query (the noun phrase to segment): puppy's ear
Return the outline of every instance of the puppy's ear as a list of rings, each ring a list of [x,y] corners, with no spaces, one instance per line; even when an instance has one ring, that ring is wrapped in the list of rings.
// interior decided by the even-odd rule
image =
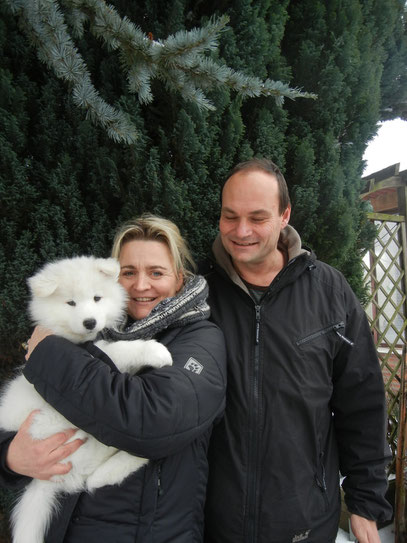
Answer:
[[[111,258],[103,259],[99,258],[101,259],[96,259],[96,265],[99,271],[105,275],[118,279],[120,272],[120,265],[116,258]]]
[[[57,288],[58,284],[54,275],[50,273],[45,269],[39,272],[27,280],[28,285],[33,295],[37,297],[44,298],[49,296],[54,293]]]

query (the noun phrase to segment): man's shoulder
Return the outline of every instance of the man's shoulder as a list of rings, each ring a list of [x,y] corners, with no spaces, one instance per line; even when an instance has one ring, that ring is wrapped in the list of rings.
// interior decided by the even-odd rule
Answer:
[[[350,285],[342,272],[333,266],[319,260],[314,260],[315,269],[312,275],[315,282],[316,288],[326,293],[332,292],[336,291],[340,296],[350,300],[356,297]]]
[[[342,272],[333,266],[322,261],[316,259],[313,263],[317,272],[316,276],[323,280],[334,284],[341,283],[346,283],[346,280]]]

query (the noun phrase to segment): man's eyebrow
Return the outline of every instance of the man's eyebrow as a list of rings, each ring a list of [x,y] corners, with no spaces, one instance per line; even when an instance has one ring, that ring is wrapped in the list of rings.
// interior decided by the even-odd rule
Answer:
[[[269,210],[265,209],[257,209],[259,210],[254,210],[250,212],[249,211],[249,215],[260,215],[264,214],[269,215]],[[222,207],[221,211],[224,212],[235,214],[236,213],[233,209],[226,207]]]
[[[249,215],[264,215],[264,214],[268,215],[270,212],[269,210],[265,209],[258,209],[260,210],[255,210],[249,213]]]

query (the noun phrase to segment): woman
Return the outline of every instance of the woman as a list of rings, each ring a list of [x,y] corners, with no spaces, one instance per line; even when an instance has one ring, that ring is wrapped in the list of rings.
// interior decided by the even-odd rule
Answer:
[[[120,373],[104,361],[106,356],[92,344],[80,347],[38,328],[29,341],[30,347],[24,374],[44,398],[75,425],[92,434],[103,443],[150,459],[149,463],[127,479],[119,486],[105,486],[92,494],[85,493],[66,498],[60,511],[55,516],[45,543],[99,542],[109,543],[164,542],[190,543],[203,541],[203,510],[207,477],[207,447],[214,420],[223,413],[225,389],[225,348],[222,334],[218,328],[207,320],[209,309],[206,303],[207,287],[203,278],[190,272],[193,261],[177,227],[169,221],[150,215],[145,215],[120,229],[116,236],[112,253],[120,262],[120,282],[129,294],[127,322],[120,328],[106,331],[105,337],[112,340],[154,338],[168,347],[173,359],[173,366],[147,371],[135,377]],[[47,478],[70,469],[61,460],[81,445],[80,440],[65,444],[74,431],[53,436],[42,442],[32,442],[28,432],[30,416],[15,436],[3,435],[1,449],[3,483],[17,487],[26,483],[28,477]]]

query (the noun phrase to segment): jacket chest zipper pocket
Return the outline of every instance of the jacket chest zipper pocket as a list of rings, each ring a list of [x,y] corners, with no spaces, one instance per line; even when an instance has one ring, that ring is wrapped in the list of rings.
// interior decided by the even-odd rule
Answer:
[[[354,344],[354,342],[342,334],[340,331],[344,329],[345,325],[343,321],[337,323],[315,332],[307,336],[296,341],[296,345],[299,346],[303,345],[330,333],[333,332],[343,341],[352,347]]]

